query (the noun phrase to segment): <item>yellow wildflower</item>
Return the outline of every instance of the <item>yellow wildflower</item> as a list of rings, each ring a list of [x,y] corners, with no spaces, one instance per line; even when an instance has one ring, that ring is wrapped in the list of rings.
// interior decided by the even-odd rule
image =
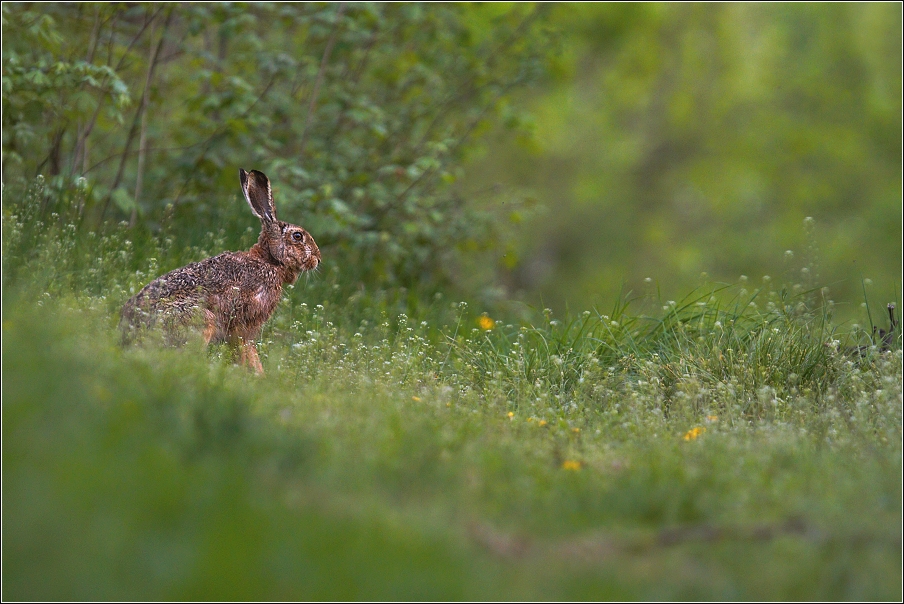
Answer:
[[[705,417],[707,418],[706,419],[711,422],[714,422],[718,420],[718,416],[714,415],[709,415]]]
[[[422,399],[420,397],[416,396],[411,396],[412,400],[416,402],[421,402]]]
[[[695,427],[688,431],[684,436],[684,440],[689,441],[697,439],[699,435],[706,431],[706,427]]]
[[[547,425],[547,421],[545,420],[540,420],[538,424],[539,426],[543,426]]]
[[[493,329],[495,325],[495,321],[489,317],[485,314],[478,318],[477,322],[480,328],[484,330],[489,330]]]
[[[569,460],[565,460],[562,465],[562,469],[574,471],[577,471],[581,469],[583,465],[583,463],[579,461]]]
[[[572,432],[575,433],[580,433],[580,428],[572,428]]]

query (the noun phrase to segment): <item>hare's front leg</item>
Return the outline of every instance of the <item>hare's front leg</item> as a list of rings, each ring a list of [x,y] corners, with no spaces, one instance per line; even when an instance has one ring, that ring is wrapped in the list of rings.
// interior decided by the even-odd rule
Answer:
[[[236,334],[232,334],[227,338],[227,342],[233,353],[233,361],[238,363],[243,366],[251,368],[259,375],[264,375],[263,370],[256,347],[255,338],[250,336],[243,336]]]
[[[216,318],[215,314],[208,309],[204,309],[203,314],[203,319],[204,327],[202,333],[205,345],[208,346],[218,331],[217,328]]]
[[[263,375],[264,373],[259,357],[254,338],[242,339],[240,353],[241,363],[255,370],[258,375]]]

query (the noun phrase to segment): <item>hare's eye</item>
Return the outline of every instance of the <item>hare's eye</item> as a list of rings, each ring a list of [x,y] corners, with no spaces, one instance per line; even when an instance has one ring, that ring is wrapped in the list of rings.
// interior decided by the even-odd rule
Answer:
[[[295,241],[302,241],[304,235],[300,232],[294,232],[292,235],[292,239]]]

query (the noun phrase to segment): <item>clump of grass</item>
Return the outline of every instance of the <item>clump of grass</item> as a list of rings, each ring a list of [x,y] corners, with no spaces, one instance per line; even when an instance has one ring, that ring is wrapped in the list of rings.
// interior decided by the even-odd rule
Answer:
[[[474,339],[455,344],[455,349],[467,382],[481,389],[491,400],[524,402],[532,412],[546,411],[561,415],[592,410],[603,412],[620,409],[628,399],[635,413],[642,410],[652,418],[693,420],[715,415],[732,422],[783,421],[802,425],[837,402],[835,394],[853,376],[862,381],[869,360],[845,352],[838,339],[846,337],[831,322],[827,307],[812,307],[812,290],[789,295],[789,289],[748,291],[744,282],[733,286],[719,286],[693,294],[680,302],[668,301],[658,316],[628,315],[626,305],[617,305],[609,315],[589,311],[564,322],[553,319],[547,309],[539,326],[501,326],[475,335]],[[883,362],[874,345],[868,355],[872,361]],[[880,387],[876,377],[867,371],[871,386]]]

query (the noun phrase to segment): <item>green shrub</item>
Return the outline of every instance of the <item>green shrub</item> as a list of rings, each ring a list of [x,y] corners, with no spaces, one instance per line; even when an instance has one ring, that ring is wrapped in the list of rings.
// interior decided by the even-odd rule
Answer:
[[[59,205],[75,186],[80,192],[77,222],[96,229],[102,220],[127,220],[134,229],[156,231],[168,225],[177,245],[196,245],[204,232],[223,232],[229,246],[250,245],[244,231],[254,221],[238,194],[237,167],[263,169],[273,182],[280,216],[309,228],[325,250],[325,259],[348,273],[347,280],[408,286],[424,282],[443,283],[455,274],[462,250],[500,246],[503,230],[494,210],[477,206],[449,190],[479,132],[503,115],[514,128],[519,118],[506,102],[511,91],[538,78],[552,46],[541,19],[542,6],[324,4],[206,4],[160,7],[152,5],[3,5],[3,150],[4,204],[21,195],[34,173],[45,174],[49,189],[65,193],[42,200],[40,219],[65,212]]]

